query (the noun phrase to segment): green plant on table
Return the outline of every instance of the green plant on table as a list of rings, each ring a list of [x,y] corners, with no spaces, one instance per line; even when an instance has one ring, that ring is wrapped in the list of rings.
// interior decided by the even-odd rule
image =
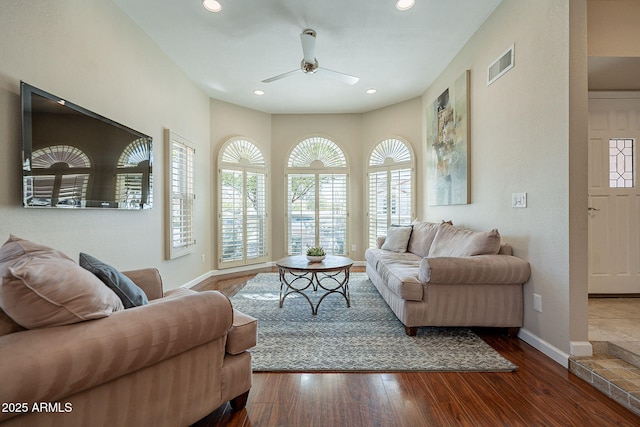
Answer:
[[[308,247],[306,254],[308,256],[325,256],[326,254],[323,248],[324,247]]]

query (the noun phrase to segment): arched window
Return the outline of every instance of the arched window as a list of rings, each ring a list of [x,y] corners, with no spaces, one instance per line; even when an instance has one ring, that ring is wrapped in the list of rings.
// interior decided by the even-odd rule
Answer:
[[[392,138],[382,141],[374,147],[369,158],[368,167],[368,240],[370,248],[375,246],[377,236],[384,235],[392,224],[410,224],[414,216],[414,170],[412,153],[408,144],[398,139]]]
[[[348,169],[344,152],[332,141],[322,137],[312,137],[302,141],[293,149],[288,159],[286,175],[287,179],[287,231],[288,255],[305,254],[307,247],[322,246],[327,254],[346,255],[348,250],[348,213]]]
[[[267,261],[268,230],[267,225],[267,170],[262,152],[256,145],[246,139],[236,138],[225,143],[221,150],[219,165],[219,228],[219,267],[222,268]]]
[[[54,145],[35,150],[31,156],[32,176],[26,177],[26,186],[27,190],[25,204],[32,206],[52,206],[85,207],[87,191],[91,169],[91,163],[87,155],[76,147],[65,145]]]
[[[117,164],[115,195],[119,208],[139,209],[143,207],[147,208],[152,205],[152,189],[150,185],[151,179],[150,180],[151,171],[149,159],[152,159],[151,147],[147,139],[143,138],[139,138],[131,143],[124,149],[119,158]]]

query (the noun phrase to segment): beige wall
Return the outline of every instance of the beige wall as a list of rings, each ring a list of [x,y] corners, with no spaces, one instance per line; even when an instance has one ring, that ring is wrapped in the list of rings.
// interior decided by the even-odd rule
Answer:
[[[10,233],[58,248],[76,260],[80,251],[85,251],[120,269],[130,269],[149,266],[160,268],[167,288],[178,286],[209,271],[210,264],[201,262],[202,253],[208,261],[211,253],[209,156],[209,98],[190,81],[124,13],[111,2],[93,0],[40,1],[3,0],[0,15],[0,180],[0,240],[5,241]],[[20,79],[153,137],[154,141],[154,206],[153,210],[131,212],[95,210],[31,210],[21,208],[21,172],[19,168],[20,114],[19,83]],[[164,261],[164,147],[163,128],[170,128],[194,143],[198,153],[196,168],[197,204],[196,253],[171,261]]]
[[[563,352],[570,353],[570,341],[586,341],[586,298],[577,298],[570,304],[573,280],[587,276],[583,253],[578,253],[580,245],[586,248],[586,235],[571,235],[574,229],[581,229],[586,220],[586,214],[575,215],[571,205],[576,200],[586,199],[586,181],[582,161],[569,164],[575,148],[568,143],[575,135],[570,133],[569,60],[569,1],[545,0],[505,0],[485,23],[427,91],[423,98],[425,108],[466,69],[471,70],[470,108],[471,120],[471,204],[447,207],[428,206],[429,196],[425,187],[421,197],[428,220],[451,219],[457,225],[479,230],[498,227],[504,239],[514,246],[515,254],[530,261],[532,268],[532,278],[525,286],[525,330]],[[515,67],[490,86],[486,85],[486,67],[513,43],[515,44]],[[516,192],[528,192],[528,207],[524,209],[511,209],[511,195]],[[532,310],[533,293],[542,295],[542,313]],[[570,307],[580,316],[574,322],[583,326],[570,330],[571,318]],[[575,278],[571,278],[570,261],[575,257],[578,264]],[[586,282],[575,292],[586,296]],[[576,244],[572,246],[577,253],[570,252],[570,243],[574,238]]]
[[[640,1],[634,0],[588,0],[588,56],[636,57],[640,57],[640,5]]]

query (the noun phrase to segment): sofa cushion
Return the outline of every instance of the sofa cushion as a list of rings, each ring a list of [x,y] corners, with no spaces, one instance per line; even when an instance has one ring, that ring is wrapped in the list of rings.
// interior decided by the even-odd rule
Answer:
[[[95,276],[77,265],[70,258],[60,251],[12,235],[0,249],[0,306],[6,314],[22,327],[33,328],[63,325],[106,316],[124,308],[116,295],[102,284]]]
[[[402,253],[396,253],[380,249],[369,248],[365,253],[365,257],[370,265],[374,267],[376,271],[385,282],[390,290],[400,297],[406,300],[417,301],[421,301],[423,297],[423,286],[418,277],[420,262],[422,258],[414,254],[408,252]]]
[[[439,227],[428,254],[429,257],[462,257],[478,255],[486,255],[497,254],[500,249],[500,235],[497,229],[483,232],[476,232],[459,228],[446,224],[441,224]]]
[[[84,253],[80,253],[79,258],[79,262],[81,267],[89,271],[95,275],[121,299],[125,309],[145,305],[149,303],[146,295],[143,290],[138,287],[132,280],[111,266],[88,254]]]
[[[415,254],[421,257],[425,257],[427,256],[440,224],[427,222],[414,221],[411,236],[408,245],[407,251]]]
[[[381,249],[390,251],[395,252],[402,253],[407,251],[408,244],[411,234],[412,230],[412,226],[393,226],[389,228],[386,237]]]

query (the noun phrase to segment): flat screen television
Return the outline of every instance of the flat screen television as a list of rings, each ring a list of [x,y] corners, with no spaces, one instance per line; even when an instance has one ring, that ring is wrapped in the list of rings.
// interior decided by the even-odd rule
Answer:
[[[107,208],[135,210],[152,208],[152,138],[130,128],[21,81],[23,193],[23,206],[29,208],[60,208],[75,209],[94,208],[103,209]]]

